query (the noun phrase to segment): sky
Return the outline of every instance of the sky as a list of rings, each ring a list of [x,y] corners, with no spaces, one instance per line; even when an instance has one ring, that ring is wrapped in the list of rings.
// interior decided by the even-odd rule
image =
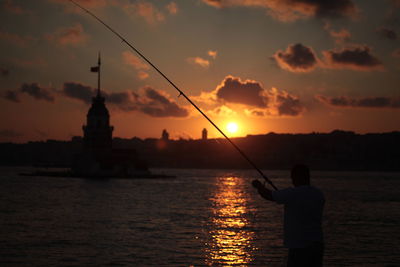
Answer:
[[[75,0],[80,4],[92,11],[121,34],[157,66],[218,125],[225,131],[228,123],[235,122],[239,130],[229,136],[241,136],[270,133],[296,133],[329,132],[338,129],[360,133],[400,131],[400,0],[394,0],[192,0]],[[208,128],[209,137],[220,137],[219,133],[164,79],[119,39],[93,18],[66,0],[0,0],[0,142],[22,142],[52,139],[69,140],[74,136],[82,136],[82,127],[86,122],[86,115],[97,86],[97,74],[90,72],[90,67],[96,66],[98,53],[101,52],[101,89],[111,116],[114,137],[129,138],[159,138],[163,129],[167,129],[173,139],[200,139],[203,128]]]

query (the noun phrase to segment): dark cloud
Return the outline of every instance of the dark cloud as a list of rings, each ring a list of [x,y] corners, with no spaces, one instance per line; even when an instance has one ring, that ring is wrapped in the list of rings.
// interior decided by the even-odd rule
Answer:
[[[255,81],[247,80],[242,82],[240,78],[233,77],[228,75],[221,84],[217,87],[216,91],[216,95],[218,99],[228,102],[242,104],[251,106],[262,107],[267,107],[267,98],[263,94],[264,90],[261,84]]]
[[[379,27],[381,28],[376,29],[377,34],[383,38],[385,38],[391,40],[395,40],[397,39],[397,35],[395,31],[391,29],[383,27]]]
[[[18,103],[20,102],[19,96],[18,92],[10,90],[8,90],[4,93],[3,98],[4,98],[10,101]]]
[[[133,111],[139,111],[153,117],[185,117],[189,115],[188,109],[178,106],[175,102],[159,91],[149,87],[144,87],[141,95],[131,91],[117,92],[112,92],[112,93],[102,90],[101,93],[106,99],[106,103],[110,104],[114,107],[126,112]],[[79,100],[87,104],[91,104],[91,100],[96,94],[96,89],[92,88],[92,87],[73,82],[64,83],[63,94],[68,97]]]
[[[154,89],[149,87],[144,88],[145,96],[149,101],[144,100],[145,102],[140,103],[140,111],[148,115],[155,117],[186,117],[190,114],[187,109],[179,106],[165,95]]]
[[[336,97],[328,97],[320,95],[316,95],[316,99],[325,104],[332,106],[338,107],[369,108],[400,108],[400,98],[378,97],[353,98],[344,96]]]
[[[205,103],[211,107],[210,113],[214,115],[225,116],[231,116],[232,114],[236,114],[237,109],[243,109],[244,113],[250,116],[296,116],[300,114],[305,110],[303,105],[297,97],[286,92],[273,88],[269,90],[263,88],[262,84],[256,81],[248,80],[242,81],[239,77],[228,76],[211,92],[204,92],[198,97],[194,97],[197,101]],[[242,106],[236,106],[233,104],[239,104]]]
[[[278,111],[278,115],[283,116],[296,116],[300,114],[304,111],[304,107],[300,102],[300,100],[296,97],[285,92],[277,92],[276,97],[276,106]]]
[[[271,15],[282,21],[292,21],[300,18],[315,17],[343,17],[356,15],[357,9],[352,0],[278,0],[280,1],[272,0],[248,0],[244,1],[236,0],[203,0],[203,2],[215,7],[221,8],[235,6],[258,7],[267,9]]]
[[[7,138],[19,137],[23,135],[22,134],[13,130],[7,129],[2,129],[4,130],[0,130],[0,137]]]
[[[383,65],[381,61],[373,55],[372,55],[369,46],[358,46],[356,47],[345,48],[341,50],[333,50],[323,51],[325,58],[326,63],[325,67],[332,68],[346,68],[356,70],[366,71],[379,70],[383,70]]]
[[[0,72],[1,76],[5,77],[9,75],[9,70],[5,69],[0,67]]]
[[[323,17],[342,17],[352,15],[356,13],[356,8],[352,0],[296,0],[289,0],[289,2],[296,3],[300,5],[303,4],[307,7],[315,7],[315,15]]]
[[[25,83],[20,87],[20,91],[23,93],[25,93],[33,97],[38,100],[44,100],[50,102],[54,102],[54,97],[51,91],[51,89],[49,89],[42,87],[37,83],[33,83],[29,84]]]
[[[298,43],[299,44],[295,44],[289,45],[285,52],[280,50],[275,53],[273,57],[280,67],[289,71],[294,72],[309,72],[313,70],[316,66],[318,62],[315,54],[311,48]]]
[[[92,97],[95,96],[95,91],[92,87],[83,85],[79,83],[71,82],[65,82],[64,85],[62,92],[65,96],[82,101],[87,104],[90,104],[91,102]]]
[[[97,89],[79,83],[73,82],[65,82],[62,93],[66,96],[75,99],[82,101],[86,104],[90,104],[92,102],[92,98],[97,94]],[[122,110],[127,111],[135,110],[136,109],[134,101],[133,103],[131,97],[135,95],[130,92],[114,92],[110,93],[103,90],[102,89],[101,94],[106,98],[106,102]]]
[[[301,114],[305,111],[305,107],[303,105],[300,101],[299,98],[284,91],[280,91],[275,88],[273,88],[267,92],[269,100],[269,104],[267,108],[263,109],[259,109],[259,108],[247,110],[244,112],[248,115],[257,117],[264,116],[297,116]]]

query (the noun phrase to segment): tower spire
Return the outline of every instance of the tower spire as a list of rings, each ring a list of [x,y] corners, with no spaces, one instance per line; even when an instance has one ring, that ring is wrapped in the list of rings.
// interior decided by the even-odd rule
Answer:
[[[91,72],[97,72],[98,74],[98,84],[97,93],[97,97],[101,97],[100,88],[101,88],[100,85],[100,81],[101,67],[100,69],[101,65],[101,57],[100,52],[99,50],[98,57],[98,65],[94,67],[91,67]]]
[[[98,57],[98,86],[97,97],[100,97],[101,96],[100,91],[100,82],[101,66],[100,68],[101,64],[101,55],[99,50]]]

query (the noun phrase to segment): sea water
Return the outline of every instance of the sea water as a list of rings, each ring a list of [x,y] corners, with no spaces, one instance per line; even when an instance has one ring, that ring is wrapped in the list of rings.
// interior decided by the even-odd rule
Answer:
[[[19,176],[18,173],[32,170],[11,168],[0,168],[0,266],[225,266],[285,266],[287,251],[282,245],[282,207],[261,198],[251,186],[252,179],[258,178],[257,173],[251,170],[155,170],[167,174],[177,175],[176,179],[120,179],[96,180],[73,178],[29,177]],[[326,198],[324,217],[324,227],[326,248],[324,258],[325,266],[400,266],[400,173],[342,172],[312,172],[312,183],[324,191]],[[279,188],[290,187],[289,171],[264,171]]]

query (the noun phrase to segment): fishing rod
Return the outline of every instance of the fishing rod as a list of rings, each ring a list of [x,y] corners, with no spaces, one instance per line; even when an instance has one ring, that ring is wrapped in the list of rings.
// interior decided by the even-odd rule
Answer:
[[[222,130],[193,102],[185,93],[181,90],[162,72],[148,59],[137,49],[132,45],[120,34],[112,28],[102,20],[90,11],[79,4],[73,0],[68,0],[72,3],[87,13],[94,18],[108,29],[118,37],[122,40],[121,41],[131,48],[133,50],[144,60],[151,66],[164,78],[180,93],[178,97],[182,96],[196,109],[220,132],[226,139],[248,162],[265,180],[267,182],[276,190],[278,190],[276,186],[272,182],[249,158]]]

